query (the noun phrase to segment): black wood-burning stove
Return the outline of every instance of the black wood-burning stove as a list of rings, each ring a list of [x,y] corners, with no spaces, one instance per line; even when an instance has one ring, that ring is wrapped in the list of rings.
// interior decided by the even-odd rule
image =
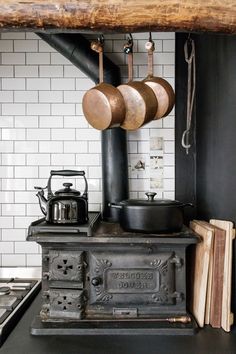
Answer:
[[[187,227],[178,233],[160,235],[124,232],[117,223],[108,223],[100,221],[98,213],[89,213],[89,223],[85,225],[71,226],[49,225],[42,219],[31,224],[28,235],[28,241],[37,241],[42,247],[42,296],[43,300],[41,312],[32,325],[32,334],[134,334],[144,333],[151,334],[189,334],[194,332],[195,322],[188,314],[186,308],[186,246],[198,242],[196,237]]]
[[[110,205],[129,198],[128,187],[128,166],[126,134],[122,128],[104,130],[101,136],[102,150],[103,222],[99,218],[99,213],[89,213],[89,223],[84,225],[56,225],[47,223],[43,220],[36,221],[29,226],[28,240],[38,242],[42,247],[42,309],[32,325],[31,333],[36,335],[65,334],[192,334],[196,325],[194,320],[188,315],[186,307],[186,250],[189,245],[197,242],[197,237],[186,227],[181,232],[163,235],[125,232],[118,226],[119,210],[111,208]],[[41,33],[40,37],[56,49],[93,80],[98,83],[98,55],[91,50],[90,42],[78,34],[51,34]],[[115,86],[120,83],[120,68],[104,56],[104,67],[105,81]]]

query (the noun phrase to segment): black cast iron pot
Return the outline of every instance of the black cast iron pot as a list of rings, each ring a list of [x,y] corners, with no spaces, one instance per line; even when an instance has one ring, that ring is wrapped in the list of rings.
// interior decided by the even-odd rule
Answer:
[[[193,205],[189,203],[185,204],[175,200],[159,199],[153,199],[157,193],[151,192],[146,193],[148,199],[144,200],[130,199],[122,201],[116,204],[110,204],[111,207],[120,209],[119,221],[122,228],[127,231],[149,233],[169,233],[178,232],[182,229],[183,223],[183,219],[184,207]]]

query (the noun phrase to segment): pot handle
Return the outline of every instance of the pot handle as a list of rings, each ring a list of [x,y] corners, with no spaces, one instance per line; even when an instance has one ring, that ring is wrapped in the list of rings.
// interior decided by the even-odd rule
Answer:
[[[183,207],[194,207],[194,204],[190,203],[185,203],[184,202]]]
[[[83,198],[87,199],[88,195],[88,185],[87,180],[85,176],[85,171],[67,170],[51,170],[50,172],[50,176],[48,180],[47,188],[48,192],[48,199],[52,197],[53,193],[52,194],[51,184],[51,180],[52,176],[58,175],[59,176],[82,176],[84,179],[85,183],[85,187],[84,191],[82,195]]]
[[[108,203],[108,206],[112,208],[122,209],[123,207],[121,205],[113,203]]]

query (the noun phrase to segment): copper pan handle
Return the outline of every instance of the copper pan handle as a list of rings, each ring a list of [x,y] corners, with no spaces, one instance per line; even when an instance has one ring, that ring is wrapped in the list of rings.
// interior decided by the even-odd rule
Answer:
[[[99,84],[103,83],[104,79],[103,59],[103,54],[104,42],[104,38],[101,34],[98,39],[99,40],[91,42],[91,49],[95,51],[99,54]]]
[[[133,81],[133,52],[130,52],[128,55],[128,82]]]
[[[103,62],[103,49],[100,53],[99,51],[99,82],[100,84],[103,83],[104,79]]]
[[[151,32],[150,32],[149,36],[149,40],[145,45],[146,51],[147,49],[148,57],[148,77],[153,77],[153,53],[155,49],[155,45],[152,39]]]
[[[128,82],[132,81],[133,79],[133,39],[131,34],[130,33],[127,42],[124,46],[124,53],[128,55]]]

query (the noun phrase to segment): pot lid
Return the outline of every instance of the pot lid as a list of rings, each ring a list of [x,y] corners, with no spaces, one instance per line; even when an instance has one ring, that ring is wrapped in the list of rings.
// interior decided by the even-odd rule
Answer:
[[[179,206],[184,204],[180,202],[175,200],[165,199],[154,199],[154,198],[156,194],[155,192],[146,192],[148,193],[144,193],[147,195],[148,199],[128,199],[120,202],[121,205],[139,206]]]
[[[66,182],[67,183],[63,183],[63,186],[66,187],[55,192],[55,195],[60,195],[64,194],[69,195],[67,194],[71,195],[74,195],[79,196],[80,194],[80,192],[74,189],[71,189],[71,186],[74,184],[70,183]]]

